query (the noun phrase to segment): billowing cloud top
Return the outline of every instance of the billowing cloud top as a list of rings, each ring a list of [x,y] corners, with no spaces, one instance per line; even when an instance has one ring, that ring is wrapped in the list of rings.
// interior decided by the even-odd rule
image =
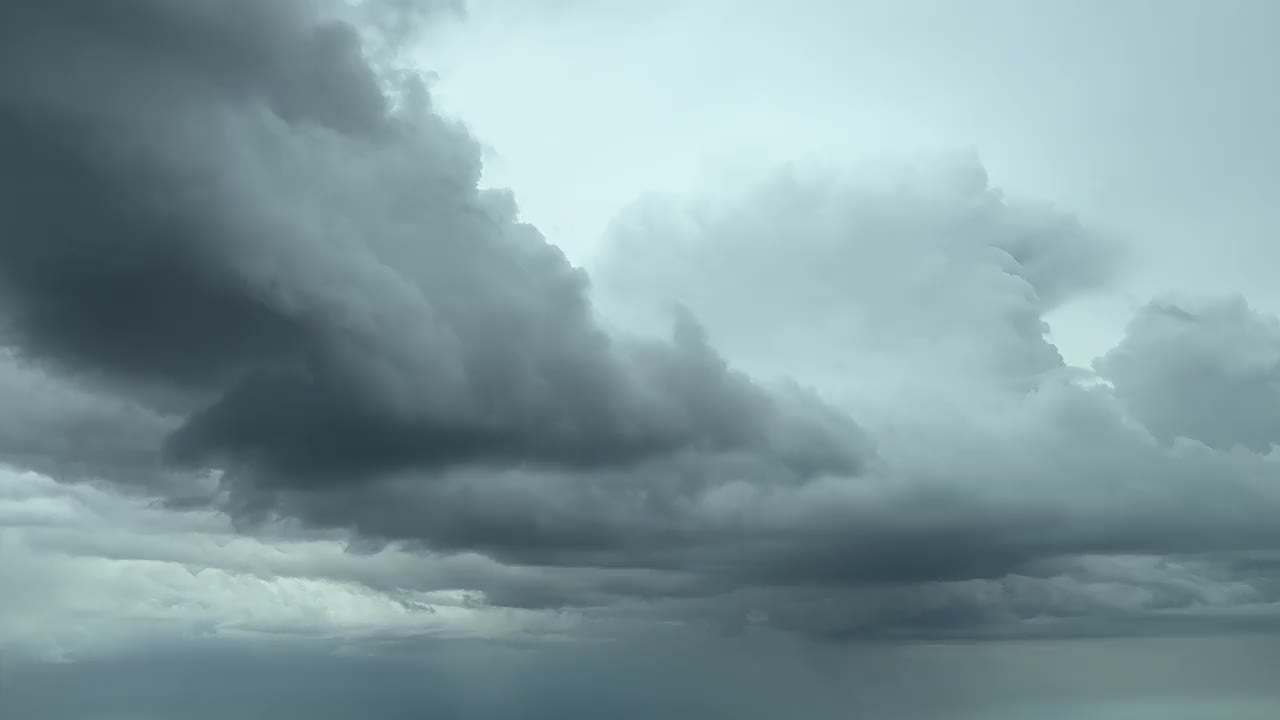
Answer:
[[[93,3],[33,0],[0,5],[0,266],[0,320],[5,348],[0,447],[5,462],[59,481],[15,474],[7,509],[62,553],[107,513],[128,523],[166,523],[157,536],[230,535],[224,515],[249,537],[283,532],[319,560],[283,565],[266,550],[181,552],[142,560],[307,578],[406,632],[423,628],[401,615],[426,606],[572,612],[622,628],[701,619],[733,631],[760,624],[826,638],[997,636],[1273,626],[1280,585],[1262,571],[1280,545],[1274,442],[1280,439],[1278,323],[1240,302],[1154,303],[1139,313],[1123,342],[1088,371],[1067,366],[1047,336],[1046,314],[1109,281],[1121,268],[1117,244],[1064,211],[1004,197],[975,159],[906,174],[779,173],[711,197],[644,201],[617,218],[594,276],[600,287],[527,223],[508,192],[480,188],[480,147],[465,129],[439,115],[422,80],[393,66],[398,35],[382,22],[410,6],[255,0]],[[369,558],[335,557],[333,532],[373,543]],[[675,325],[654,334],[642,315],[675,302]],[[145,543],[125,536],[115,554],[146,556]],[[188,588],[186,576],[163,576],[163,588]]]

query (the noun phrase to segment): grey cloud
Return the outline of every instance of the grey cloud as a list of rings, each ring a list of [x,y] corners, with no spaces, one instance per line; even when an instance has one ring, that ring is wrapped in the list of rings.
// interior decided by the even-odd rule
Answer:
[[[0,396],[4,399],[5,411],[0,417],[0,459],[22,468],[58,474],[67,479],[87,480],[104,478],[128,485],[154,487],[177,486],[155,449],[176,426],[176,421],[122,398],[96,393],[67,384],[11,357],[4,357],[0,362]]]
[[[1210,553],[1216,562],[1278,542],[1266,516],[1277,504],[1275,458],[1222,446],[1158,442],[1160,417],[1188,418],[1227,433],[1238,421],[1232,413],[1205,413],[1192,401],[1161,417],[1135,408],[1132,389],[1102,361],[1115,390],[1063,364],[1045,337],[1044,313],[1099,286],[1122,269],[1123,251],[1067,215],[1034,203],[1008,200],[989,186],[979,164],[963,163],[953,169],[870,182],[840,175],[780,173],[743,191],[678,202],[651,200],[623,214],[595,274],[615,316],[632,323],[638,303],[684,302],[706,320],[730,356],[771,368],[793,369],[845,394],[876,446],[878,463],[856,481],[740,495],[729,525],[708,492],[698,510],[705,545],[691,542],[681,561],[721,572],[731,587],[752,588],[771,623],[836,637],[1103,633],[1225,627],[1247,616],[1200,607],[1196,592],[1129,579],[1116,585],[1080,581],[1043,569],[1063,558],[1133,554],[1155,559]],[[1197,373],[1176,377],[1157,369],[1162,362],[1177,367],[1187,355],[1166,344],[1132,360],[1127,379],[1147,378],[1149,397],[1178,400]],[[1140,319],[1115,354],[1130,357],[1152,345]],[[1206,319],[1206,338],[1240,334],[1226,316]],[[1208,342],[1226,358],[1238,355],[1242,343]],[[1275,595],[1259,591],[1255,601],[1272,608]]]
[[[911,463],[889,446],[898,477],[801,487],[749,481],[727,486],[722,481],[676,493],[659,483],[677,469],[639,471],[619,484],[641,487],[664,503],[623,491],[587,492],[574,476],[478,473],[403,486],[399,494],[381,495],[368,484],[338,497],[320,490],[285,493],[277,509],[321,522],[354,523],[359,531],[421,536],[431,548],[486,552],[438,555],[420,547],[395,543],[369,555],[343,552],[341,534],[310,541],[260,525],[253,530],[264,540],[234,539],[226,522],[201,511],[176,514],[96,490],[36,483],[37,495],[15,505],[0,501],[0,524],[20,528],[31,553],[107,559],[134,567],[211,569],[200,582],[154,570],[139,585],[199,618],[218,616],[181,589],[236,587],[238,574],[269,582],[297,577],[358,584],[419,607],[422,593],[466,588],[486,607],[565,611],[606,629],[682,622],[730,629],[763,626],[830,640],[969,639],[1269,631],[1275,627],[1280,587],[1268,580],[1267,556],[1251,549],[1275,546],[1274,493],[1258,495],[1271,471],[1255,457],[1224,458],[1201,445],[1184,446],[1173,454],[1093,414],[1086,426],[1063,421],[1072,404],[1099,400],[1068,394],[1000,428],[1001,439],[983,441],[981,431],[932,449],[932,461]],[[100,596],[123,591],[115,581],[98,583]],[[1023,447],[1026,460],[998,449],[1005,442]],[[1213,489],[1202,485],[1204,476],[1218,478]],[[70,518],[56,507],[80,507]],[[1088,458],[1078,448],[1096,446]]]
[[[1123,342],[1096,362],[1097,371],[1115,385],[1117,396],[1158,436],[1167,442],[1177,437],[1190,438],[1225,451],[1239,445],[1259,453],[1269,452],[1273,444],[1280,443],[1280,320],[1250,308],[1243,298],[1236,297],[1206,302],[1156,302],[1143,309],[1131,323]]]
[[[458,464],[611,467],[669,454],[747,453],[791,475],[856,471],[863,463],[859,430],[849,419],[814,402],[771,393],[726,366],[691,321],[678,324],[672,342],[612,339],[597,325],[586,293],[586,278],[533,228],[520,223],[507,194],[478,190],[479,152],[466,132],[433,114],[420,86],[405,86],[407,102],[392,106],[352,27],[314,12],[315,3],[163,3],[140,0],[112,10],[69,3],[9,3],[0,18],[5,39],[0,142],[14,172],[5,175],[0,284],[6,338],[28,358],[184,420],[165,446],[169,458],[188,465],[226,467],[247,507],[271,499],[259,486],[339,484],[413,467],[430,469]]]

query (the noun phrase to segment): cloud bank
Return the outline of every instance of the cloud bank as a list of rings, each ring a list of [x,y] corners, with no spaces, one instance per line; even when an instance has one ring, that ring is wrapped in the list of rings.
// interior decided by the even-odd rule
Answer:
[[[1048,337],[1046,314],[1122,274],[1125,254],[1111,238],[1060,209],[1004,197],[976,159],[867,175],[782,170],[698,197],[647,200],[619,216],[590,277],[520,217],[511,193],[480,187],[480,146],[463,127],[437,113],[423,81],[386,64],[399,38],[344,3],[133,0],[117,6],[35,0],[0,7],[0,185],[0,328],[5,346],[0,454],[20,472],[7,477],[0,561],[43,590],[10,598],[9,641],[54,658],[78,645],[56,618],[86,616],[83,637],[109,637],[93,617],[170,618],[184,631],[394,639],[420,635],[630,637],[677,622],[733,636],[770,631],[832,641],[1147,634],[1274,629],[1280,600],[1277,462],[1277,322],[1238,300],[1153,303],[1138,314],[1123,341],[1090,370],[1068,367]],[[49,605],[43,598],[94,593],[104,605]],[[676,304],[675,320],[655,327],[649,311]]]

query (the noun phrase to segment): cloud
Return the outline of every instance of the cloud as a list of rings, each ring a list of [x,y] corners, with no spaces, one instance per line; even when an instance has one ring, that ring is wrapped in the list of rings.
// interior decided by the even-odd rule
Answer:
[[[521,587],[520,575],[479,557],[444,557],[390,550],[375,555],[353,554],[342,534],[301,533],[284,525],[265,529],[258,538],[238,534],[223,515],[206,511],[177,512],[91,485],[67,485],[33,473],[0,470],[0,572],[24,580],[0,599],[0,644],[11,657],[72,661],[106,657],[140,647],[209,640],[234,642],[254,638],[277,638],[282,642],[325,641],[372,644],[409,638],[470,639],[499,638],[505,641],[563,635],[579,623],[572,614],[486,602],[484,588]]]
[[[1280,441],[1280,320],[1250,308],[1243,298],[1233,297],[1205,302],[1165,301],[1149,304],[1133,319],[1123,342],[1096,362],[1098,372],[1114,384],[1118,398],[1159,437],[1167,442],[1179,437],[1192,439],[1224,451],[1238,445],[1263,454]]]
[[[647,637],[630,637],[625,645],[544,645],[535,652],[524,646],[462,640],[440,640],[355,648],[325,641],[295,642],[239,638],[153,645],[143,650],[56,664],[11,663],[2,708],[25,717],[80,719],[114,717],[270,718],[285,712],[319,718],[414,718],[427,709],[459,718],[549,718],[603,712],[615,717],[711,717],[768,718],[801,708],[812,718],[845,718],[851,710],[874,717],[888,708],[915,720],[942,718],[1074,717],[1082,712],[1104,717],[1146,717],[1135,712],[1162,709],[1174,697],[1187,718],[1225,711],[1232,717],[1271,717],[1277,698],[1269,671],[1276,660],[1275,644],[1264,637],[1114,640],[1101,643],[1057,643],[925,644],[824,647],[773,638],[730,638],[708,643],[706,636],[684,637],[654,627]]]
[[[1215,369],[1172,342],[1210,349],[1214,356],[1265,368],[1268,319],[1225,311],[1204,317],[1203,340],[1152,331],[1151,313],[1138,317],[1123,343],[1098,365],[1102,378],[1064,364],[1047,338],[1046,313],[1099,287],[1123,269],[1124,251],[1070,216],[1040,204],[1006,199],[973,160],[922,170],[901,170],[872,177],[785,169],[733,189],[677,200],[652,198],[625,212],[614,224],[609,245],[593,269],[606,309],[622,324],[644,326],[644,308],[680,302],[704,320],[730,357],[762,372],[796,372],[851,409],[876,447],[877,463],[855,481],[833,478],[793,489],[720,488],[706,495],[699,527],[711,528],[726,515],[747,526],[739,555],[709,553],[708,567],[735,567],[737,587],[748,587],[739,616],[759,607],[772,624],[835,637],[917,636],[1142,632],[1272,621],[1276,601],[1270,582],[1234,571],[1241,554],[1276,546],[1266,518],[1280,499],[1275,490],[1276,459],[1265,444],[1236,449],[1206,440],[1208,429],[1174,442],[1166,427],[1190,419],[1215,432],[1236,432],[1262,414],[1228,398]],[[1204,587],[1142,577],[1146,562],[1195,569]],[[1078,569],[1104,566],[1114,558],[1132,575],[1103,579]],[[1214,414],[1188,395],[1202,390],[1234,408]],[[1150,397],[1174,407],[1149,412],[1139,404]]]
[[[1081,627],[1054,617],[1087,618],[1084,629],[1143,630],[1165,636],[1207,625],[1193,615],[1245,609],[1264,592],[1247,568],[1225,574],[1212,563],[1170,562],[1149,558],[1087,558],[1065,563],[1051,575],[954,584],[950,589],[889,588],[789,590],[783,606],[755,591],[718,597],[609,606],[514,611],[497,606],[493,594],[448,589],[528,574],[576,597],[572,573],[553,578],[472,558],[442,557],[390,549],[366,556],[343,552],[341,537],[252,537],[236,534],[216,512],[176,513],[91,486],[60,483],[29,473],[0,473],[0,575],[23,578],[0,597],[0,709],[32,717],[168,717],[185,710],[192,717],[266,717],[284,711],[324,717],[417,717],[424,708],[475,718],[548,717],[594,709],[624,717],[658,711],[674,716],[775,717],[788,708],[805,707],[819,717],[845,717],[850,707],[870,713],[887,706],[920,718],[986,715],[1006,705],[1106,702],[1117,692],[1236,691],[1272,703],[1275,643],[1253,634],[1223,639],[1110,640],[1106,643],[814,644],[769,631],[769,618],[790,630],[830,629],[832,622],[886,633],[862,638],[946,637],[966,615],[1007,630],[1017,613],[1038,617],[1047,634],[1078,635]],[[699,614],[720,619],[728,605],[755,610],[738,628],[698,622]],[[579,579],[600,584],[604,572],[594,570]],[[1265,621],[1240,626],[1242,630],[1266,628]],[[1164,618],[1142,611],[1152,607],[1166,610]]]
[[[689,306],[708,326],[731,357],[767,363],[825,381],[864,376],[872,383],[906,372],[910,383],[926,383],[940,373],[947,384],[960,372],[970,381],[987,377],[1025,387],[1038,374],[1062,365],[1057,349],[1045,340],[1045,314],[1068,300],[1098,288],[1118,273],[1123,255],[1117,244],[1064,212],[1037,202],[1010,199],[989,183],[984,166],[974,157],[957,157],[913,166],[871,166],[842,170],[784,169],[737,176],[733,185],[682,198],[653,197],[636,204],[615,219],[603,254],[592,269],[611,313],[634,323],[636,311],[674,300]]]
[[[1065,364],[1047,336],[1045,314],[1104,285],[1124,268],[1111,240],[1063,211],[1003,196],[976,160],[865,175],[791,171],[681,201],[649,200],[619,217],[593,279],[520,218],[510,193],[479,188],[480,150],[465,129],[437,114],[422,82],[382,65],[345,4],[139,1],[111,10],[56,0],[0,8],[0,150],[15,170],[0,179],[0,328],[8,348],[0,389],[23,418],[0,423],[3,458],[44,475],[15,480],[18,497],[6,506],[4,561],[38,581],[10,615],[58,648],[110,634],[104,616],[196,628],[382,640],[494,625],[508,636],[573,620],[572,634],[635,637],[667,623],[741,635],[776,629],[830,640],[1084,635],[1273,628],[1278,588],[1259,568],[1280,544],[1273,431],[1259,400],[1207,415],[1188,378],[1266,399],[1272,322],[1233,304],[1204,312],[1147,310],[1094,376]],[[627,310],[670,302],[684,307],[658,332]],[[59,619],[82,618],[66,637]]]
[[[165,487],[170,473],[158,460],[154,449],[175,426],[173,419],[116,396],[98,393],[63,382],[13,357],[0,357],[0,397],[4,398],[7,411],[0,419],[0,457],[20,467],[45,472],[56,472],[68,480],[106,478],[125,484]]]
[[[508,193],[478,190],[478,147],[464,130],[434,114],[420,84],[409,79],[389,91],[364,55],[357,30],[302,3],[134,3],[117,12],[56,3],[13,3],[4,11],[5,87],[0,136],[14,172],[6,183],[0,288],[6,336],[26,361],[180,421],[165,445],[168,459],[189,466],[227,469],[240,507],[270,505],[275,487],[357,484],[415,468],[427,484],[433,472],[456,466],[622,468],[656,457],[744,454],[784,476],[856,472],[863,463],[858,427],[847,418],[798,393],[771,393],[726,366],[691,320],[679,323],[671,341],[636,341],[606,335],[593,317],[585,276],[533,228],[520,222]]]

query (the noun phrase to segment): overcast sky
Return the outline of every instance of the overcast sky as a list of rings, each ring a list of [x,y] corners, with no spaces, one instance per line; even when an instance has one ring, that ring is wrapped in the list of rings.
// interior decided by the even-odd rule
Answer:
[[[1269,274],[1280,261],[1279,6],[1267,0],[1215,2],[827,2],[452,0],[20,0],[0,5],[0,590],[0,717],[70,720],[274,718],[1063,718],[1273,718],[1280,712],[1280,453],[1280,295]]]

